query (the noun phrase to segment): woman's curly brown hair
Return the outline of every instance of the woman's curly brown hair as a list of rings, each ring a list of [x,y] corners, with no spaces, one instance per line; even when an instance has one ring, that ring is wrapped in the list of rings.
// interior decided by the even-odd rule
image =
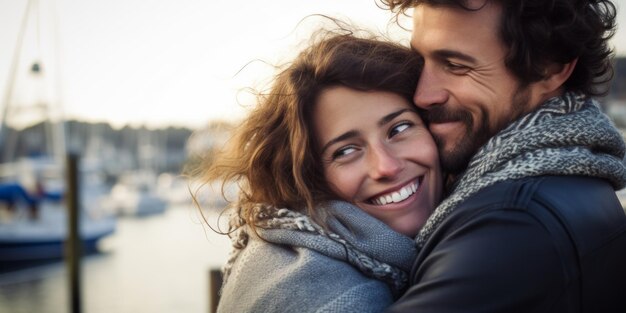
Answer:
[[[252,207],[258,203],[301,210],[323,225],[323,213],[314,210],[317,201],[329,199],[332,195],[325,181],[320,157],[313,137],[312,112],[319,94],[326,88],[333,86],[344,86],[355,89],[385,91],[399,94],[411,101],[421,69],[422,61],[409,48],[363,31],[356,32],[343,29],[339,31],[320,31],[313,38],[313,43],[277,74],[269,91],[257,95],[257,104],[246,119],[237,126],[233,137],[202,172],[203,181],[237,182],[242,190],[237,202],[233,203],[241,222],[254,226]]]

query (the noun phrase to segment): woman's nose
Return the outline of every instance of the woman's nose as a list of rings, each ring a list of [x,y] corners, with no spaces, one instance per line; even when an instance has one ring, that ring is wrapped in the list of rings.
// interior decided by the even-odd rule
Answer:
[[[376,180],[392,178],[402,171],[403,167],[401,159],[396,156],[389,148],[383,145],[379,145],[381,146],[372,147],[369,154],[370,164],[369,163],[370,171],[370,177]]]

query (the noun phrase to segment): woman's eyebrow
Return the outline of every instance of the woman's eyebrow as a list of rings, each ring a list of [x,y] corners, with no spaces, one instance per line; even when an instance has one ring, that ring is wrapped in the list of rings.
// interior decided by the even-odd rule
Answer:
[[[378,125],[378,126],[382,126],[388,123],[397,117],[405,112],[414,112],[413,110],[406,108],[395,112],[389,113],[391,114],[386,115],[379,120]]]
[[[330,146],[338,142],[346,140],[358,136],[358,132],[354,130],[345,133],[332,139],[325,144],[321,149],[321,153],[324,153],[328,148]]]
[[[321,149],[321,153],[324,153],[328,148],[330,146],[336,143],[352,138],[359,136],[359,131],[353,130],[342,134],[328,141]],[[383,126],[388,123],[394,119],[398,116],[406,112],[414,112],[413,110],[406,108],[391,113],[384,116],[378,121],[377,126]]]

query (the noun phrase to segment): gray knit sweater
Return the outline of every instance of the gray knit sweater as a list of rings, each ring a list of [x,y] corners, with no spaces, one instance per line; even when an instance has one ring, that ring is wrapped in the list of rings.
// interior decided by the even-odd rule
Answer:
[[[218,312],[380,312],[392,303],[394,299],[392,291],[387,283],[367,275],[349,262],[349,250],[357,250],[362,255],[405,272],[409,272],[416,253],[414,240],[396,232],[383,223],[354,206],[344,202],[332,202],[319,209],[327,210],[331,216],[328,222],[331,237],[297,229],[261,229],[257,232],[264,240],[249,231],[247,244],[241,251],[237,251],[236,258],[229,269],[229,274],[223,287]]]

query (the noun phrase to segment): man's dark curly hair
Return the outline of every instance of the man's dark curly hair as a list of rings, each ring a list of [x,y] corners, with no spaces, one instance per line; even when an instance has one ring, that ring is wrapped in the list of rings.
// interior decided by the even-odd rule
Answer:
[[[503,10],[500,32],[501,40],[510,48],[505,63],[524,85],[541,80],[546,74],[546,67],[550,64],[564,64],[579,59],[571,76],[564,84],[564,88],[569,91],[578,91],[591,95],[605,95],[608,91],[608,83],[613,77],[612,59],[613,51],[608,42],[615,32],[616,24],[616,8],[610,0],[485,0],[480,7],[471,7],[468,0],[379,0],[397,14],[405,14],[408,9],[423,4],[438,6],[454,6],[469,10],[478,10],[489,1],[497,1]]]

